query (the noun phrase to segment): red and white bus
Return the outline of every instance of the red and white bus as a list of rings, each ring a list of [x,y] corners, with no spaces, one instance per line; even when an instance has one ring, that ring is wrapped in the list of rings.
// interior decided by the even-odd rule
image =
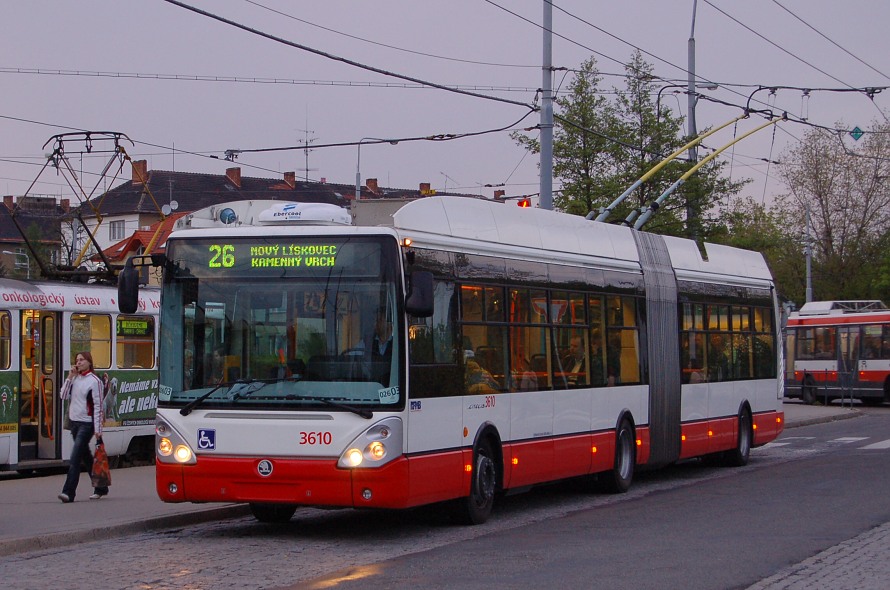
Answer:
[[[890,310],[883,302],[875,300],[854,301],[823,301],[805,303],[800,310],[789,315],[786,330],[786,396],[801,399],[809,405],[819,400],[827,403],[834,399],[859,399],[865,404],[876,405],[890,400]]]
[[[774,440],[783,428],[781,357],[775,287],[761,254],[710,244],[704,259],[693,241],[654,235],[545,210],[512,207],[482,199],[431,197],[408,203],[392,214],[388,227],[356,227],[345,210],[324,205],[280,204],[259,213],[262,203],[224,203],[183,218],[167,242],[162,290],[161,388],[157,425],[157,493],[166,502],[244,502],[261,521],[287,521],[299,505],[402,508],[448,501],[467,523],[481,523],[489,517],[497,493],[582,475],[617,493],[629,489],[636,466],[659,466],[694,457],[711,457],[731,465],[745,465],[751,448]],[[121,302],[133,301],[132,266],[123,272]]]

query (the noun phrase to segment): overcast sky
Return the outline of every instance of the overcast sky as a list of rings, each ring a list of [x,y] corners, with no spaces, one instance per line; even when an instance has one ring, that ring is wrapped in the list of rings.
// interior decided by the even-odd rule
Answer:
[[[508,101],[497,101],[431,88],[350,65],[247,32],[161,0],[122,1],[116,0],[3,0],[4,33],[0,38],[2,97],[0,101],[0,183],[4,194],[22,195],[36,178],[51,146],[43,147],[52,135],[82,130],[123,132],[136,144],[124,146],[133,159],[148,159],[150,169],[221,173],[229,166],[241,166],[243,175],[270,178],[295,170],[298,178],[354,184],[359,148],[322,146],[369,138],[401,139],[514,128],[542,85],[542,0],[356,1],[188,0],[184,2],[280,39],[381,70]],[[842,89],[890,86],[890,3],[873,0],[698,0],[695,27],[697,76],[722,87],[700,92],[739,107],[699,101],[696,113],[699,130],[734,119],[758,85]],[[572,69],[595,53],[607,86],[623,86],[623,65],[637,46],[665,84],[685,82],[693,0],[555,0],[553,12],[553,66]],[[381,186],[412,189],[427,181],[436,189],[491,195],[501,183],[508,196],[538,193],[538,160],[513,143],[507,130],[449,141],[412,141],[361,147],[361,178],[376,177]],[[771,107],[818,125],[869,128],[890,110],[890,91],[876,94],[873,101],[861,93],[781,90],[773,97],[767,90],[755,94],[757,108]],[[726,153],[734,178],[752,178],[745,192],[759,200],[782,190],[772,161],[808,131],[803,124],[784,123],[756,134]],[[79,144],[67,144],[66,151],[90,192],[107,160],[103,154],[81,157]],[[48,170],[29,193],[73,197],[70,187]],[[761,122],[752,120],[714,135],[706,144],[717,148]],[[664,88],[661,106],[686,115],[686,95]],[[256,152],[246,151],[303,145],[308,139],[315,148],[306,156],[303,150]],[[566,87],[570,74],[557,70],[553,87]],[[221,159],[226,150],[245,150],[233,164]],[[540,121],[535,112],[516,125],[529,128]]]

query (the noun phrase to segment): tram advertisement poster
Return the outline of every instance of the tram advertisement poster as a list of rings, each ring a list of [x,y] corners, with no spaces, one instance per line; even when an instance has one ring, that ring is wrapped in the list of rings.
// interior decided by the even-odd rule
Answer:
[[[156,370],[127,370],[125,371],[108,371],[109,386],[106,393],[104,409],[106,426],[129,426],[153,424],[158,401],[158,375]]]
[[[18,379],[19,374],[15,372],[4,372],[0,374],[0,434],[10,433],[14,433],[18,431]]]

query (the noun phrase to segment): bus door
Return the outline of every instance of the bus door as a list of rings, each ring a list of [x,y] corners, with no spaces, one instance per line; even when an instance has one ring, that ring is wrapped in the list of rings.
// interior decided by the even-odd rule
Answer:
[[[838,385],[840,388],[840,394],[845,397],[852,397],[854,384],[857,372],[859,359],[858,357],[859,347],[859,326],[839,326],[837,329],[839,345],[838,380]]]
[[[46,459],[59,459],[61,455],[61,404],[59,398],[58,357],[60,341],[57,337],[58,314],[39,310],[22,310],[21,348],[20,426],[19,449],[19,461]]]

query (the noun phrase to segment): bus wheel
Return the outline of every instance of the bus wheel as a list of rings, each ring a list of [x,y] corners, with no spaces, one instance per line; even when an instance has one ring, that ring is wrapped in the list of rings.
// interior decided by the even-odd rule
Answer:
[[[813,405],[816,401],[816,387],[814,382],[811,377],[807,377],[802,384],[801,393],[802,402],[808,405]]]
[[[486,522],[492,512],[497,484],[497,470],[492,447],[490,441],[484,440],[479,443],[474,452],[473,468],[469,495],[459,501],[457,516],[459,520],[465,524],[477,525]]]
[[[251,512],[258,521],[265,523],[283,524],[289,522],[296,510],[296,506],[287,504],[259,503],[250,503]]]
[[[736,448],[730,451],[726,451],[723,457],[723,464],[732,467],[739,467],[747,465],[752,445],[752,418],[748,409],[744,408],[739,416],[737,443]]]
[[[605,490],[611,493],[624,493],[629,489],[633,478],[636,456],[636,447],[633,429],[628,419],[623,419],[620,424],[616,433],[615,463],[612,470],[602,474],[602,483]]]

